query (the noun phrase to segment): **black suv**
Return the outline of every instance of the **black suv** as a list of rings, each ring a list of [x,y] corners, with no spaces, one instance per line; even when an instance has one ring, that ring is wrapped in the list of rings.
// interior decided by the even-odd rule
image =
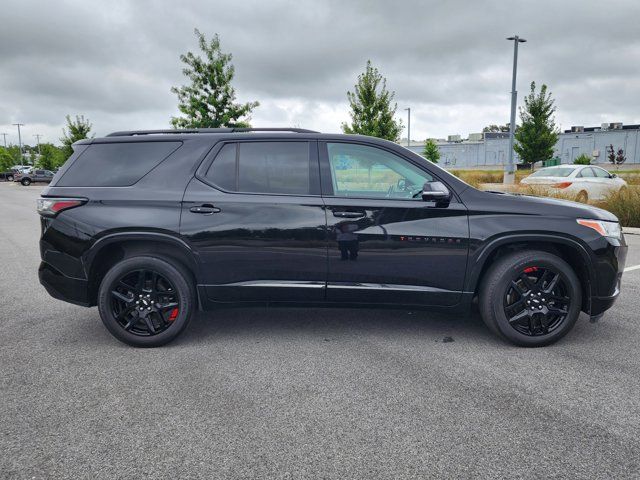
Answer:
[[[425,308],[429,310],[466,311],[477,297],[482,318],[491,330],[519,346],[542,346],[558,340],[572,328],[581,311],[598,318],[618,297],[627,248],[616,216],[587,205],[558,200],[479,191],[398,144],[366,136],[330,135],[299,129],[227,129],[116,132],[104,138],[82,140],[38,201],[42,227],[40,281],[53,297],[84,306],[98,306],[104,324],[118,340],[137,346],[160,346],[177,337],[197,309],[209,310],[222,305],[311,305]]]

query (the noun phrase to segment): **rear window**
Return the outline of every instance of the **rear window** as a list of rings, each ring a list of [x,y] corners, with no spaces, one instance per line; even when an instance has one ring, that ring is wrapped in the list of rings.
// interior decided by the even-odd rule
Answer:
[[[91,144],[70,167],[56,185],[61,186],[77,186],[106,187],[129,186],[135,183],[181,146],[182,142],[141,142],[137,143],[121,143]]]
[[[532,174],[531,177],[542,177],[546,176],[559,177],[567,177],[576,170],[575,168],[565,167],[561,167],[559,168],[544,168]]]

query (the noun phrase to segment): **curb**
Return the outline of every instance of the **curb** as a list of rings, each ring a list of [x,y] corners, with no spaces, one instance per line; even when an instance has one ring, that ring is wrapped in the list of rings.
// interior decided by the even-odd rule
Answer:
[[[623,233],[626,235],[630,235],[628,234],[635,235],[640,235],[640,228],[630,227],[623,227]]]

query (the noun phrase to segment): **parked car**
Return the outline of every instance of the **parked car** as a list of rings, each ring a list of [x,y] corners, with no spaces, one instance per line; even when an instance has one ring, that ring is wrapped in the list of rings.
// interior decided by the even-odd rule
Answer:
[[[27,186],[35,182],[43,182],[48,183],[52,181],[54,174],[51,170],[33,169],[25,172],[16,172],[14,175],[14,182],[20,182],[22,185]]]
[[[575,196],[576,200],[583,202],[590,200],[601,200],[608,194],[627,187],[627,183],[621,178],[597,166],[591,165],[559,165],[541,169],[521,180],[521,184],[534,186]]]
[[[391,306],[466,313],[477,297],[482,318],[493,332],[518,345],[533,347],[556,342],[572,328],[582,310],[597,319],[617,300],[628,247],[615,215],[594,207],[556,199],[481,192],[418,155],[394,143],[366,136],[322,134],[302,129],[211,129],[117,132],[107,137],[76,141],[73,154],[38,200],[41,227],[39,280],[53,297],[84,306],[97,306],[104,325],[118,339],[133,346],[156,347],[177,338],[197,309],[212,310],[221,305],[292,305],[382,308]]]
[[[0,173],[0,179],[8,181],[13,183],[15,173],[21,173],[30,171],[31,166],[19,165],[14,165],[5,172]]]

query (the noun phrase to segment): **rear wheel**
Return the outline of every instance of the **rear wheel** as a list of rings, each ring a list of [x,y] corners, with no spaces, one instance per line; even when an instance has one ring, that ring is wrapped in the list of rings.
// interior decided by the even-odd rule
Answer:
[[[32,183],[30,179],[29,178],[25,178],[21,180],[21,184],[24,186],[28,186]]]
[[[8,175],[6,178],[8,182],[13,182],[14,180],[14,179],[13,175]]]
[[[102,321],[108,330],[119,340],[130,345],[142,347],[154,347],[163,345],[175,339],[186,327],[195,309],[195,290],[190,275],[178,264],[155,257],[141,256],[123,260],[109,270],[101,283],[98,296],[98,306]]]
[[[555,255],[541,251],[526,251],[508,255],[499,259],[489,270],[483,280],[479,298],[480,311],[484,322],[493,332],[520,346],[535,347],[547,345],[558,341],[572,328],[580,314],[582,298],[579,279],[568,264]]]
[[[576,198],[576,201],[582,203],[587,203],[588,201],[588,193],[584,190],[579,192]]]

